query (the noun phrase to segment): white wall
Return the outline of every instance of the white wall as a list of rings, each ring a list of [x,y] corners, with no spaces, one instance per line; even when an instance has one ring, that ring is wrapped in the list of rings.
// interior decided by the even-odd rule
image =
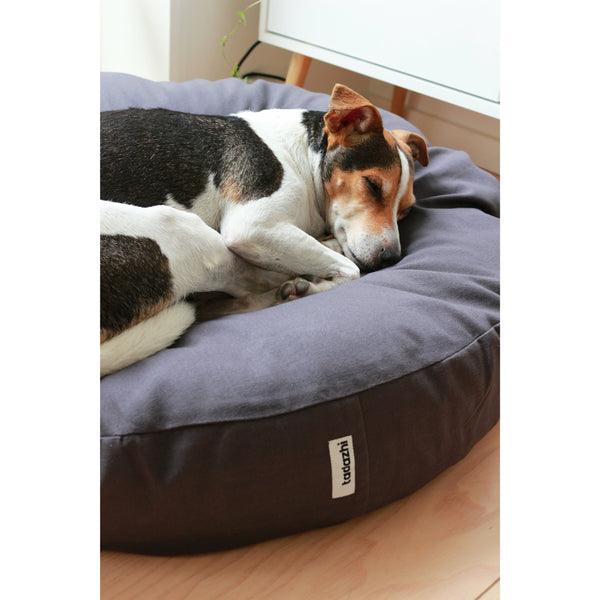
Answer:
[[[249,5],[251,0],[172,0],[171,34],[172,38],[171,81],[183,81],[195,78],[202,78],[212,80],[228,77],[231,69],[221,54],[220,44],[221,38],[233,29],[237,21],[237,12]],[[226,43],[226,55],[233,63],[241,57],[246,50],[255,40],[257,29],[242,28]]]
[[[170,24],[170,0],[101,0],[100,7],[101,51],[101,71],[118,71],[136,74],[155,80],[164,80],[169,78]]]
[[[251,0],[101,0],[101,69],[105,71],[122,71],[155,80],[181,81],[197,78],[213,80],[229,76],[230,68],[221,55],[220,40],[233,29],[237,21],[237,12],[246,8]],[[414,93],[409,93],[404,116],[422,131],[431,144],[465,150],[477,165],[499,174],[499,120]],[[354,89],[382,108],[389,109],[393,90],[391,85],[313,59],[304,87],[313,91],[329,93],[335,83],[340,82]],[[240,73],[256,71],[285,76],[290,56],[289,52],[263,43],[259,45],[243,65]],[[234,64],[258,38],[258,23],[259,7],[247,11],[247,26],[239,29],[226,44],[226,57]]]

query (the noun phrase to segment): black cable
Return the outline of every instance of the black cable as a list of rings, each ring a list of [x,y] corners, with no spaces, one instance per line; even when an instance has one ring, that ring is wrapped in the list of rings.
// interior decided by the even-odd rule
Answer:
[[[241,76],[242,80],[243,79],[247,77],[263,77],[272,78],[281,81],[285,82],[285,78],[280,76],[257,72],[251,72]]]
[[[258,39],[246,52],[241,59],[237,64],[237,67],[238,73],[241,66],[246,59],[255,48],[261,43]]]
[[[285,82],[285,78],[277,75],[255,72],[250,72],[240,76],[240,78],[244,79],[248,77],[265,77],[274,79]],[[240,68],[243,63],[251,53],[261,42],[260,40],[257,40],[246,52],[237,64],[236,67],[236,71],[238,74]]]

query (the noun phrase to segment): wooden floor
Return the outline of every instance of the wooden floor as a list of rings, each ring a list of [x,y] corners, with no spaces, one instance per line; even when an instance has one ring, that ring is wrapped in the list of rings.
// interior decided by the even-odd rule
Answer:
[[[101,555],[101,596],[103,600],[155,599],[177,600],[181,599],[334,600],[340,599],[497,600],[499,594],[499,424],[464,459],[414,494],[367,515],[339,525],[231,551],[186,557],[152,557],[106,552]]]

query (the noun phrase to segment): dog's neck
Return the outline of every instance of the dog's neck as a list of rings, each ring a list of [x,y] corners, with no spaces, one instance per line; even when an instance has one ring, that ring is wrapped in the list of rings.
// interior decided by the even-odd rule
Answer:
[[[324,111],[318,111],[306,110],[303,115],[303,123],[306,129],[313,182],[315,191],[316,207],[319,213],[329,227],[328,213],[329,211],[329,200],[324,183],[324,178],[325,158],[327,151],[327,135],[324,129]]]

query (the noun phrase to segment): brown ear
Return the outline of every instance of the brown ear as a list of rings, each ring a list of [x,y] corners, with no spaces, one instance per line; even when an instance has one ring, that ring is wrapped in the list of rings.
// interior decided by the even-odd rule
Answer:
[[[429,164],[429,156],[426,142],[422,137],[414,133],[403,130],[394,130],[390,132],[395,138],[408,146],[411,152],[413,159],[419,162],[421,165],[426,166]]]
[[[329,104],[329,109],[340,110],[347,110],[361,107],[367,105],[373,106],[368,100],[356,92],[341,84],[336,84],[333,89]]]
[[[349,88],[337,83],[332,93],[329,105],[330,110],[324,117],[328,131],[333,134],[340,134],[343,138],[356,133],[360,134],[369,133],[377,133],[382,131],[383,127],[380,113],[369,101]]]

